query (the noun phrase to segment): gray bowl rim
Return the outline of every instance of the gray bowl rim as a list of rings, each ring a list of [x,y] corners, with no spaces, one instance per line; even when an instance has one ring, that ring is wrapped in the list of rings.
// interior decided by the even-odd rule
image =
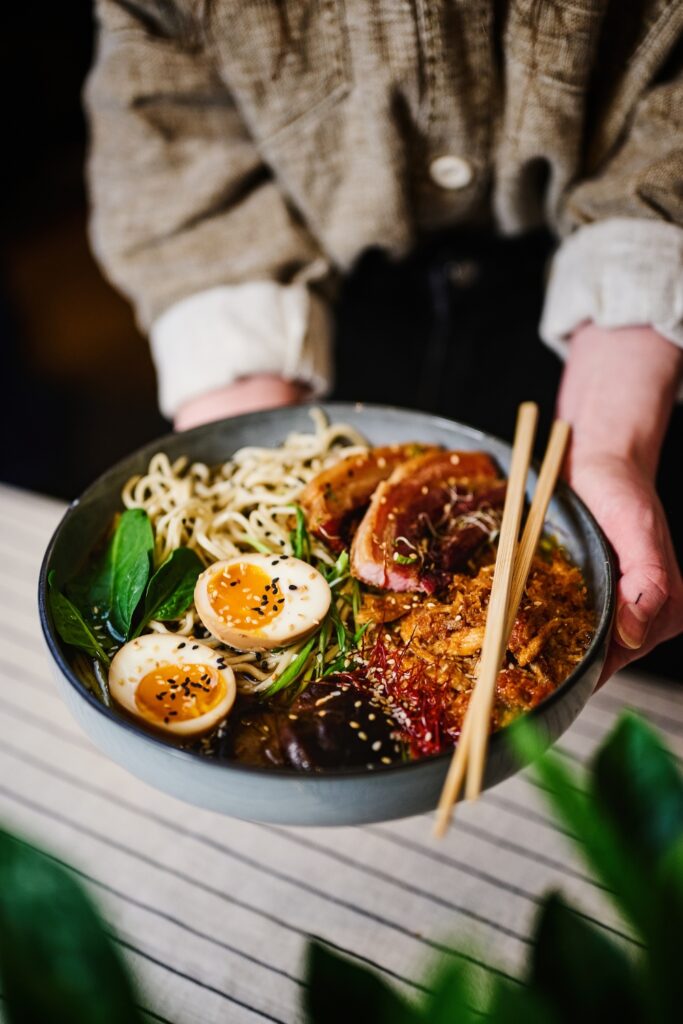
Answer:
[[[509,443],[495,436],[449,418],[402,407],[362,402],[313,401],[296,406],[259,411],[201,425],[184,432],[171,432],[147,443],[119,460],[90,484],[82,494],[71,502],[49,541],[41,565],[38,584],[38,604],[42,632],[51,655],[61,672],[79,696],[108,720],[142,740],[151,743],[182,763],[200,763],[213,771],[281,778],[292,778],[302,783],[329,782],[335,779],[369,778],[394,772],[415,771],[451,759],[453,748],[413,760],[368,768],[344,767],[306,772],[292,768],[257,766],[208,757],[199,752],[178,747],[124,717],[98,699],[81,681],[69,663],[51,623],[47,600],[47,576],[52,555],[63,529],[78,507],[95,489],[106,485],[109,479],[117,476],[127,462],[146,453],[146,459],[178,437],[204,435],[226,423],[246,423],[267,417],[275,421],[293,408],[337,412],[342,415],[366,410],[426,419],[432,425],[450,429],[455,426],[463,434],[485,446],[489,440],[510,449]],[[572,690],[600,654],[609,637],[614,612],[616,589],[615,559],[610,544],[591,512],[577,494],[563,481],[559,481],[554,494],[578,511],[597,540],[603,557],[606,576],[605,599],[596,630],[584,658],[560,685],[525,716],[531,720],[542,718]],[[509,725],[491,734],[489,738],[490,754],[506,745]],[[531,465],[538,473],[538,464],[535,459]]]

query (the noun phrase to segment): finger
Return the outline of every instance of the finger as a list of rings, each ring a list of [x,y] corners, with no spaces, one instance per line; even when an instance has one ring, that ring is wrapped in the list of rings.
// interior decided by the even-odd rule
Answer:
[[[639,651],[644,647],[653,624],[666,604],[670,591],[669,572],[661,560],[636,565],[625,572],[619,583],[617,611],[615,627],[615,640],[630,651]]]

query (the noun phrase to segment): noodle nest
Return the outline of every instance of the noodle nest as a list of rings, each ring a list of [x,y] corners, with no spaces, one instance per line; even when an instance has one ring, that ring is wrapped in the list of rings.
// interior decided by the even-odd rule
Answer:
[[[181,457],[172,462],[164,453],[154,454],[145,474],[128,479],[121,494],[125,508],[142,508],[151,520],[155,541],[155,564],[160,565],[176,547],[184,546],[194,550],[205,565],[255,551],[293,555],[290,533],[295,503],[307,483],[320,472],[345,457],[366,451],[369,445],[363,436],[347,423],[329,423],[322,410],[312,409],[313,433],[292,432],[278,448],[243,447],[221,466],[213,467]],[[239,689],[250,692],[265,691],[297,656],[303,644],[293,645],[280,652],[235,652],[208,636],[193,604],[177,623],[150,622],[149,630],[201,638],[212,647],[225,649],[225,661],[233,668]],[[335,562],[328,550],[312,537],[311,557],[329,565]],[[328,662],[339,653],[333,643],[322,657]],[[339,613],[346,617],[348,606],[340,603]]]

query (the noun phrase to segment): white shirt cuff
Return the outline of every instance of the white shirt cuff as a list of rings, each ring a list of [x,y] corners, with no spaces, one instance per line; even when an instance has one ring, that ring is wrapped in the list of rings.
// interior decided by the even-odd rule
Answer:
[[[324,302],[303,284],[282,285],[271,281],[256,281],[243,284],[214,287],[183,299],[166,310],[153,324],[150,333],[150,343],[158,379],[159,403],[162,413],[171,419],[182,404],[198,395],[226,386],[243,377],[266,373],[307,384],[317,398],[329,391],[332,381],[331,332],[329,312]]]
[[[683,347],[683,229],[668,223],[646,219],[615,218],[581,227],[562,243],[553,259],[540,328],[541,338],[562,358],[566,358],[569,339],[576,328],[588,320],[605,329],[648,324],[672,342]]]

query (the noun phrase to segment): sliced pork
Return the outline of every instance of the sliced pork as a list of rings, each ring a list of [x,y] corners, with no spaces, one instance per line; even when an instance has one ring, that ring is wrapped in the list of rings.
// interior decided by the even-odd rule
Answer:
[[[355,535],[351,550],[351,569],[354,576],[368,584],[395,591],[434,593],[444,576],[464,566],[477,548],[497,532],[500,512],[505,497],[505,483],[492,459],[485,452],[433,451],[415,457],[397,467],[389,478],[379,484]]]
[[[350,529],[358,515],[368,504],[378,484],[389,477],[397,466],[421,454],[439,451],[436,447],[412,443],[371,448],[367,452],[349,456],[316,476],[306,487],[299,499],[299,503],[305,514],[309,531],[317,536],[336,552],[348,546]]]

